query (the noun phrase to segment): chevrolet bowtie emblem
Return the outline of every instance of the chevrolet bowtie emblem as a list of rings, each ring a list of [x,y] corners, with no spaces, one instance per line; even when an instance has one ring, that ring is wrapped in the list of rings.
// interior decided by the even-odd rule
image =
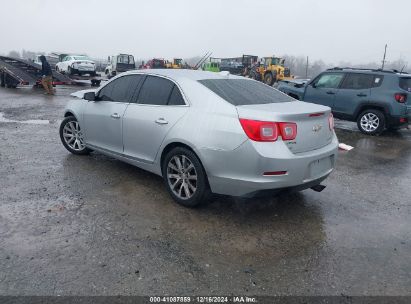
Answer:
[[[321,130],[322,129],[322,125],[314,125],[312,128],[313,132],[317,132]]]

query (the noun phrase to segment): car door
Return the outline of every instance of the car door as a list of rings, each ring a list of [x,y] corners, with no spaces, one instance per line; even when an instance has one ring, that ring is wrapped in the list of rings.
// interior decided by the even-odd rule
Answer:
[[[96,101],[89,101],[85,108],[84,114],[85,134],[85,138],[87,145],[116,153],[123,153],[122,129],[123,117],[124,113],[137,86],[140,79],[134,75],[127,75],[115,79],[111,81],[100,90],[96,95]]]
[[[346,115],[350,116],[354,114],[356,109],[358,105],[366,101],[369,97],[371,92],[370,91],[373,84],[374,79],[374,75],[370,74],[362,73],[348,73],[341,85],[335,97],[333,111]]]
[[[187,111],[188,107],[178,86],[170,80],[162,77],[149,75],[145,78],[136,100],[129,105],[124,116],[123,127],[124,154],[143,162],[149,163],[153,162],[162,143],[167,134],[176,123]]]
[[[335,97],[338,91],[338,88],[345,74],[341,72],[329,72],[319,75],[314,81],[307,85],[303,99],[304,101],[324,105],[333,108]]]

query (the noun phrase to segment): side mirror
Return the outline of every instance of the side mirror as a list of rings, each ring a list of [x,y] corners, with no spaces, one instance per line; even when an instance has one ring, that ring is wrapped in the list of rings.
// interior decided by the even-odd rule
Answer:
[[[314,88],[316,88],[317,87],[314,81],[313,83],[309,84]]]
[[[110,56],[108,56],[108,62],[110,62]]]
[[[95,97],[95,92],[88,92],[86,93],[85,93],[83,98],[86,100],[91,101],[95,101],[96,95]]]

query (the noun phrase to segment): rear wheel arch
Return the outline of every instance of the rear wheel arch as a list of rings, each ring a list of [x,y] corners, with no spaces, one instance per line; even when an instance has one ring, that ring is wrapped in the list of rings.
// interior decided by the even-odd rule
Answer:
[[[364,105],[360,105],[356,110],[354,115],[354,119],[356,120],[358,119],[360,114],[366,110],[370,109],[377,110],[378,110],[384,113],[384,116],[387,118],[390,114],[389,109],[388,110],[385,106],[373,104],[362,104]]]
[[[182,147],[187,149],[194,153],[199,160],[207,175],[207,171],[206,168],[203,163],[199,155],[198,154],[192,147],[185,143],[179,142],[171,142],[165,146],[161,153],[160,161],[161,171],[162,171],[162,168],[164,160],[167,154],[173,149],[178,147]],[[162,173],[163,175],[163,172],[161,172]]]
[[[71,116],[75,117],[75,116],[72,112],[68,111],[64,114],[64,117],[68,117]]]

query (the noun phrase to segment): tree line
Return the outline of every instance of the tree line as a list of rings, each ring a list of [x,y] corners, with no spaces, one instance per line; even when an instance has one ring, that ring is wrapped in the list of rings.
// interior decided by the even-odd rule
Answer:
[[[341,61],[337,64],[327,63],[322,60],[313,60],[315,61],[308,60],[308,66],[307,63],[307,57],[303,56],[284,55],[282,56],[285,60],[285,65],[290,68],[292,74],[300,78],[312,78],[328,68],[339,67],[367,68],[376,69],[382,67],[380,62],[371,62],[359,64],[353,64],[347,61]],[[406,61],[402,58],[398,58],[398,59],[386,62],[385,69],[394,69],[399,71],[410,72],[411,70]],[[13,50],[8,53],[8,56],[11,57],[34,60],[37,55],[45,55],[45,52],[38,52],[28,51],[24,49],[20,52]],[[182,60],[191,65],[195,65],[201,58],[201,56],[196,56]],[[142,61],[148,61],[142,59],[136,60],[137,67]],[[101,61],[105,59],[97,59]]]

